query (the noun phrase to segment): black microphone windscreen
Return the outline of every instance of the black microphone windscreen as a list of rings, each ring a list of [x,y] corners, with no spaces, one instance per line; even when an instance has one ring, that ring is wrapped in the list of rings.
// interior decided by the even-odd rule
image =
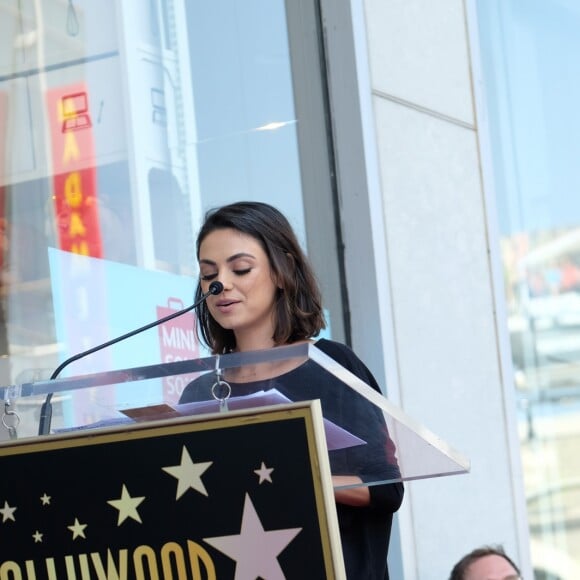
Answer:
[[[223,284],[219,281],[214,281],[210,284],[209,289],[209,293],[213,295],[217,295],[221,293],[222,292],[224,288]]]

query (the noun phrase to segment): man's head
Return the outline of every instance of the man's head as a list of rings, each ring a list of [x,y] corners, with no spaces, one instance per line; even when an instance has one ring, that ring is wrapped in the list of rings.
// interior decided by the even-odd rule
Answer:
[[[449,580],[518,580],[521,578],[519,569],[511,559],[509,558],[501,547],[495,547],[487,546],[474,550],[465,556],[454,566]]]

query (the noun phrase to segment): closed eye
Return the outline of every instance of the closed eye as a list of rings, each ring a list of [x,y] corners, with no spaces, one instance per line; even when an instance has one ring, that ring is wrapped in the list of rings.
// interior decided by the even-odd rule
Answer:
[[[234,273],[239,276],[242,276],[247,274],[250,273],[252,269],[251,268],[248,268],[244,269],[238,269],[234,270]]]
[[[217,277],[217,273],[215,273],[211,274],[201,275],[201,280],[204,281],[209,281],[214,279]]]

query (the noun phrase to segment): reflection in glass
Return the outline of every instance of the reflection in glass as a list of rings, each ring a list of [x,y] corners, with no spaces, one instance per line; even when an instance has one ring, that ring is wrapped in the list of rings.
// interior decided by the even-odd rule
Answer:
[[[577,106],[580,95],[580,68],[574,55],[580,50],[580,11],[575,3],[547,0],[531,3],[511,1],[477,2],[487,102],[489,111],[495,187],[502,236],[501,243],[516,392],[518,396],[521,448],[527,499],[533,565],[539,577],[571,580],[580,577],[580,534],[578,526],[580,489],[580,350],[580,199],[576,193],[580,184],[580,145],[576,136],[580,127]]]
[[[278,205],[291,218],[306,247],[306,238],[285,5],[283,1],[209,3],[171,0],[139,2],[92,0],[25,2],[0,1],[0,385],[23,382],[31,375],[46,379],[61,360],[158,318],[159,311],[191,304],[196,274],[194,238],[204,210],[234,199],[262,199]],[[164,334],[151,331],[147,348],[137,343],[71,368],[72,374],[194,356],[200,351],[172,327]]]

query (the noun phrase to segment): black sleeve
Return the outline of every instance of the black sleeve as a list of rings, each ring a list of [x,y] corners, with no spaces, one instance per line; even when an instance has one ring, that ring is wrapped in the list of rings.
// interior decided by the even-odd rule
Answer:
[[[391,480],[395,483],[368,485],[371,498],[371,507],[390,513],[397,511],[403,499],[404,489],[396,455],[396,447],[389,435],[382,410],[373,405],[353,391],[341,389],[341,393],[334,402],[333,406],[341,416],[339,420],[345,425],[349,425],[354,433],[366,441],[366,445],[356,447],[331,453],[331,463],[334,473],[356,473],[366,482]],[[342,344],[326,340],[317,342],[317,347],[375,390],[381,394],[381,389],[372,373],[350,348]]]

